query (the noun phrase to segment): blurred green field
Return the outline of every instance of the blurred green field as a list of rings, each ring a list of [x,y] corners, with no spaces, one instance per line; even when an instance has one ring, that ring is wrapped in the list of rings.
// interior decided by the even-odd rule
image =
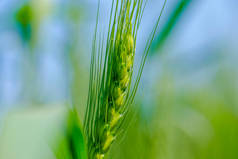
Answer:
[[[159,82],[155,90],[155,102],[149,113],[145,113],[143,109],[143,105],[138,105],[141,109],[135,111],[136,115],[135,121],[131,123],[126,136],[121,143],[114,146],[111,154],[111,158],[153,158],[171,159],[175,158],[186,159],[205,159],[218,158],[223,159],[225,158],[234,159],[238,157],[237,147],[238,135],[238,124],[237,107],[238,103],[237,96],[237,79],[229,68],[230,73],[227,73],[227,70],[222,71],[215,74],[210,81],[191,89],[191,86],[176,87],[176,78],[174,79],[165,75],[163,80]]]

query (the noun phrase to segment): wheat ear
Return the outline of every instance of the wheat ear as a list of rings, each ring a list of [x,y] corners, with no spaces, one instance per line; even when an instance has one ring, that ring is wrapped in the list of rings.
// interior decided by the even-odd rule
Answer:
[[[105,154],[107,153],[111,145],[116,138],[124,121],[130,105],[132,104],[141,76],[145,61],[149,51],[151,43],[157,30],[160,18],[166,4],[166,0],[165,0],[164,5],[154,28],[147,42],[143,57],[142,58],[139,70],[134,85],[132,81],[133,69],[137,35],[144,9],[147,1],[139,0],[112,0],[112,6],[109,23],[109,27],[106,44],[104,48],[104,38],[97,39],[99,13],[100,5],[98,5],[98,10],[96,27],[92,49],[89,90],[88,103],[84,123],[84,131],[87,137],[88,155],[90,159],[103,159]]]

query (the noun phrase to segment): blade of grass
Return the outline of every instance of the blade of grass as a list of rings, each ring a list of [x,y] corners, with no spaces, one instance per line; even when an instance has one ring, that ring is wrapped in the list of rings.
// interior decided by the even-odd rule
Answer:
[[[165,41],[169,36],[174,28],[175,28],[179,21],[191,5],[195,0],[182,0],[178,1],[171,13],[169,17],[167,22],[162,29],[162,30],[156,37],[152,45],[150,56],[152,56],[156,53],[158,53],[158,51],[163,45]]]

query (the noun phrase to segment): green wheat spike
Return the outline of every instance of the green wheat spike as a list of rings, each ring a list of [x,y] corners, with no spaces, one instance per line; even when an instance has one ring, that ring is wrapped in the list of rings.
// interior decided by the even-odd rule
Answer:
[[[88,101],[84,123],[84,132],[87,138],[88,154],[89,159],[102,159],[108,151],[115,140],[121,128],[130,106],[134,99],[139,83],[148,53],[158,27],[159,22],[167,0],[164,1],[163,7],[153,30],[150,35],[149,39],[147,41],[143,56],[141,60],[140,66],[135,82],[132,81],[134,60],[136,49],[136,42],[138,30],[141,22],[142,17],[147,1],[139,0],[112,0],[111,13],[109,23],[109,28],[106,41],[105,43],[103,38],[98,39],[98,28],[100,4],[99,1],[97,16],[96,26],[92,49],[89,90]]]

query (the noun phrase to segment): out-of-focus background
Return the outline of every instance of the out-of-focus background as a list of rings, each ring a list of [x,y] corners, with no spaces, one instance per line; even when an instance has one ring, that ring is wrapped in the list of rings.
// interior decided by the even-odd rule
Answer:
[[[160,27],[151,48],[133,110],[132,120],[122,139],[115,143],[108,156],[117,159],[175,159],[238,159],[238,71],[237,67],[238,55],[238,0],[168,0],[167,4],[160,23]],[[76,106],[82,121],[87,98],[90,59],[92,40],[95,25],[98,0],[0,0],[0,159],[17,159],[55,158],[48,145],[45,141],[51,134],[56,134],[57,127],[64,116],[64,107]],[[137,43],[138,59],[143,51],[146,40],[162,7],[163,0],[149,0],[144,13]],[[101,33],[105,33],[111,4],[111,0],[105,0],[101,2],[100,27]]]

